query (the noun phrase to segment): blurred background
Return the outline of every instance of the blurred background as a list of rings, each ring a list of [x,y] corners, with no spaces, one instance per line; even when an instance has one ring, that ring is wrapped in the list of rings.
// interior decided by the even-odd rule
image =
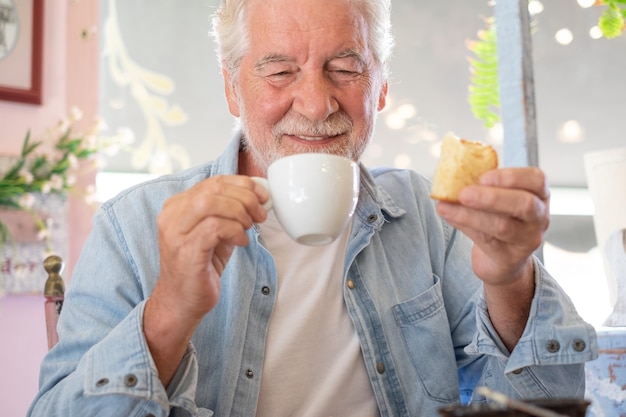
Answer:
[[[100,88],[99,111],[110,127],[128,129],[134,140],[104,166],[98,180],[99,198],[105,200],[130,183],[204,162],[217,156],[231,137],[233,122],[225,103],[222,80],[209,31],[209,16],[218,4],[217,0],[181,3],[145,1],[124,2],[100,1]],[[545,262],[568,290],[588,320],[599,324],[611,308],[601,274],[602,262],[598,253],[593,221],[593,205],[589,196],[583,156],[587,152],[622,147],[626,142],[623,131],[618,127],[619,115],[624,113],[626,54],[626,36],[609,40],[602,37],[596,24],[603,10],[588,0],[533,0],[528,3],[531,15],[538,136],[539,165],[547,174],[553,193],[551,226],[544,249]],[[474,56],[468,45],[487,26],[486,21],[494,15],[493,4],[483,0],[460,0],[438,1],[394,0],[391,9],[397,48],[390,62],[391,74],[388,105],[380,115],[374,138],[362,160],[367,166],[386,165],[413,169],[428,177],[434,173],[442,137],[449,131],[466,138],[491,143],[502,154],[502,126],[498,123],[489,128],[474,116],[468,103],[470,76],[469,58]]]
[[[209,34],[211,15],[219,0],[176,2],[165,0],[101,1],[73,0],[46,2],[39,0],[0,0],[0,6],[11,4],[45,4],[43,24],[43,103],[36,105],[0,100],[0,154],[19,155],[26,130],[37,140],[75,105],[85,114],[80,129],[90,124],[99,115],[107,126],[106,132],[117,132],[124,138],[116,152],[111,152],[96,172],[81,172],[75,191],[96,187],[96,201],[102,202],[133,183],[198,164],[217,157],[230,139],[234,122],[227,110],[220,71]],[[589,153],[626,147],[621,121],[626,93],[626,35],[609,40],[601,36],[596,25],[604,7],[591,7],[595,0],[530,0],[538,138],[539,165],[547,174],[552,189],[551,224],[543,250],[544,263],[569,294],[583,318],[599,327],[613,308],[602,258],[596,241],[595,212],[602,208],[593,206],[583,157]],[[428,177],[434,173],[442,137],[449,131],[466,138],[492,143],[502,156],[502,127],[498,124],[488,128],[473,115],[468,100],[472,52],[467,47],[487,26],[486,21],[495,13],[489,0],[392,0],[392,17],[397,46],[390,62],[391,74],[388,107],[380,114],[374,138],[362,160],[367,166],[384,165],[411,168]],[[8,294],[0,295],[0,398],[5,416],[23,416],[37,390],[38,367],[47,350],[42,293]],[[63,276],[69,283],[73,266],[91,226],[94,207],[87,205],[80,192],[68,194],[68,204],[60,214],[68,219],[67,266]],[[626,190],[626,178],[618,177],[606,182],[617,189]],[[33,266],[45,280],[43,268],[38,269],[42,253]],[[6,259],[0,259],[5,273]]]

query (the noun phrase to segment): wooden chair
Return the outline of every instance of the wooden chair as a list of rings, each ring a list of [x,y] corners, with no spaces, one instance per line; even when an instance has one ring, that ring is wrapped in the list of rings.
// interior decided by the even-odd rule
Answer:
[[[57,327],[58,320],[63,304],[65,288],[64,282],[60,274],[64,267],[64,263],[61,257],[55,255],[51,255],[46,258],[43,263],[44,268],[48,274],[44,289],[45,303],[45,313],[47,333],[48,347],[50,349],[58,342]]]

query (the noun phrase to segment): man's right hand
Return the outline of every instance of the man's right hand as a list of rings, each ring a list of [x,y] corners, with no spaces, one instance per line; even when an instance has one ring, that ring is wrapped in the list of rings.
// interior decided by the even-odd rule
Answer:
[[[160,261],[160,275],[153,293],[147,301],[144,314],[144,333],[159,372],[160,378],[166,387],[175,372],[196,327],[204,315],[216,305],[219,299],[221,275],[235,247],[248,245],[249,241],[246,231],[256,222],[263,222],[268,214],[262,205],[269,197],[267,191],[248,176],[212,176],[184,192],[174,196],[166,201],[157,221],[158,226]]]

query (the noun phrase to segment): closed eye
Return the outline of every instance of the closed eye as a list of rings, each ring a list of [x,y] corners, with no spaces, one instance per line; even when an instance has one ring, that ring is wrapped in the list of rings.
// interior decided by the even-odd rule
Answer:
[[[348,82],[360,78],[362,72],[344,69],[333,69],[328,71],[329,77],[336,82]]]
[[[284,76],[292,74],[292,72],[288,71],[281,71],[268,75],[271,77],[280,76]]]

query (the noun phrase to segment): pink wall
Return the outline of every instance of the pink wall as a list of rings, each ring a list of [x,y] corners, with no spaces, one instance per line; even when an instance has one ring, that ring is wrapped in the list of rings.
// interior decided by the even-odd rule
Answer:
[[[44,37],[43,105],[32,105],[0,101],[0,154],[15,154],[19,152],[26,131],[41,132],[51,126],[68,113],[70,107],[76,105],[83,111],[85,125],[90,124],[97,113],[98,59],[98,41],[95,33],[86,37],[81,36],[82,32],[96,27],[98,20],[98,2],[77,0],[70,2],[45,2]],[[37,390],[40,363],[47,350],[42,296],[12,296],[0,297],[0,400],[3,416],[24,416]],[[70,259],[66,259],[66,269],[63,275],[68,281],[72,268],[91,225],[92,210],[81,201],[70,200],[69,209]],[[83,186],[93,183],[93,174],[81,178],[78,185]]]

